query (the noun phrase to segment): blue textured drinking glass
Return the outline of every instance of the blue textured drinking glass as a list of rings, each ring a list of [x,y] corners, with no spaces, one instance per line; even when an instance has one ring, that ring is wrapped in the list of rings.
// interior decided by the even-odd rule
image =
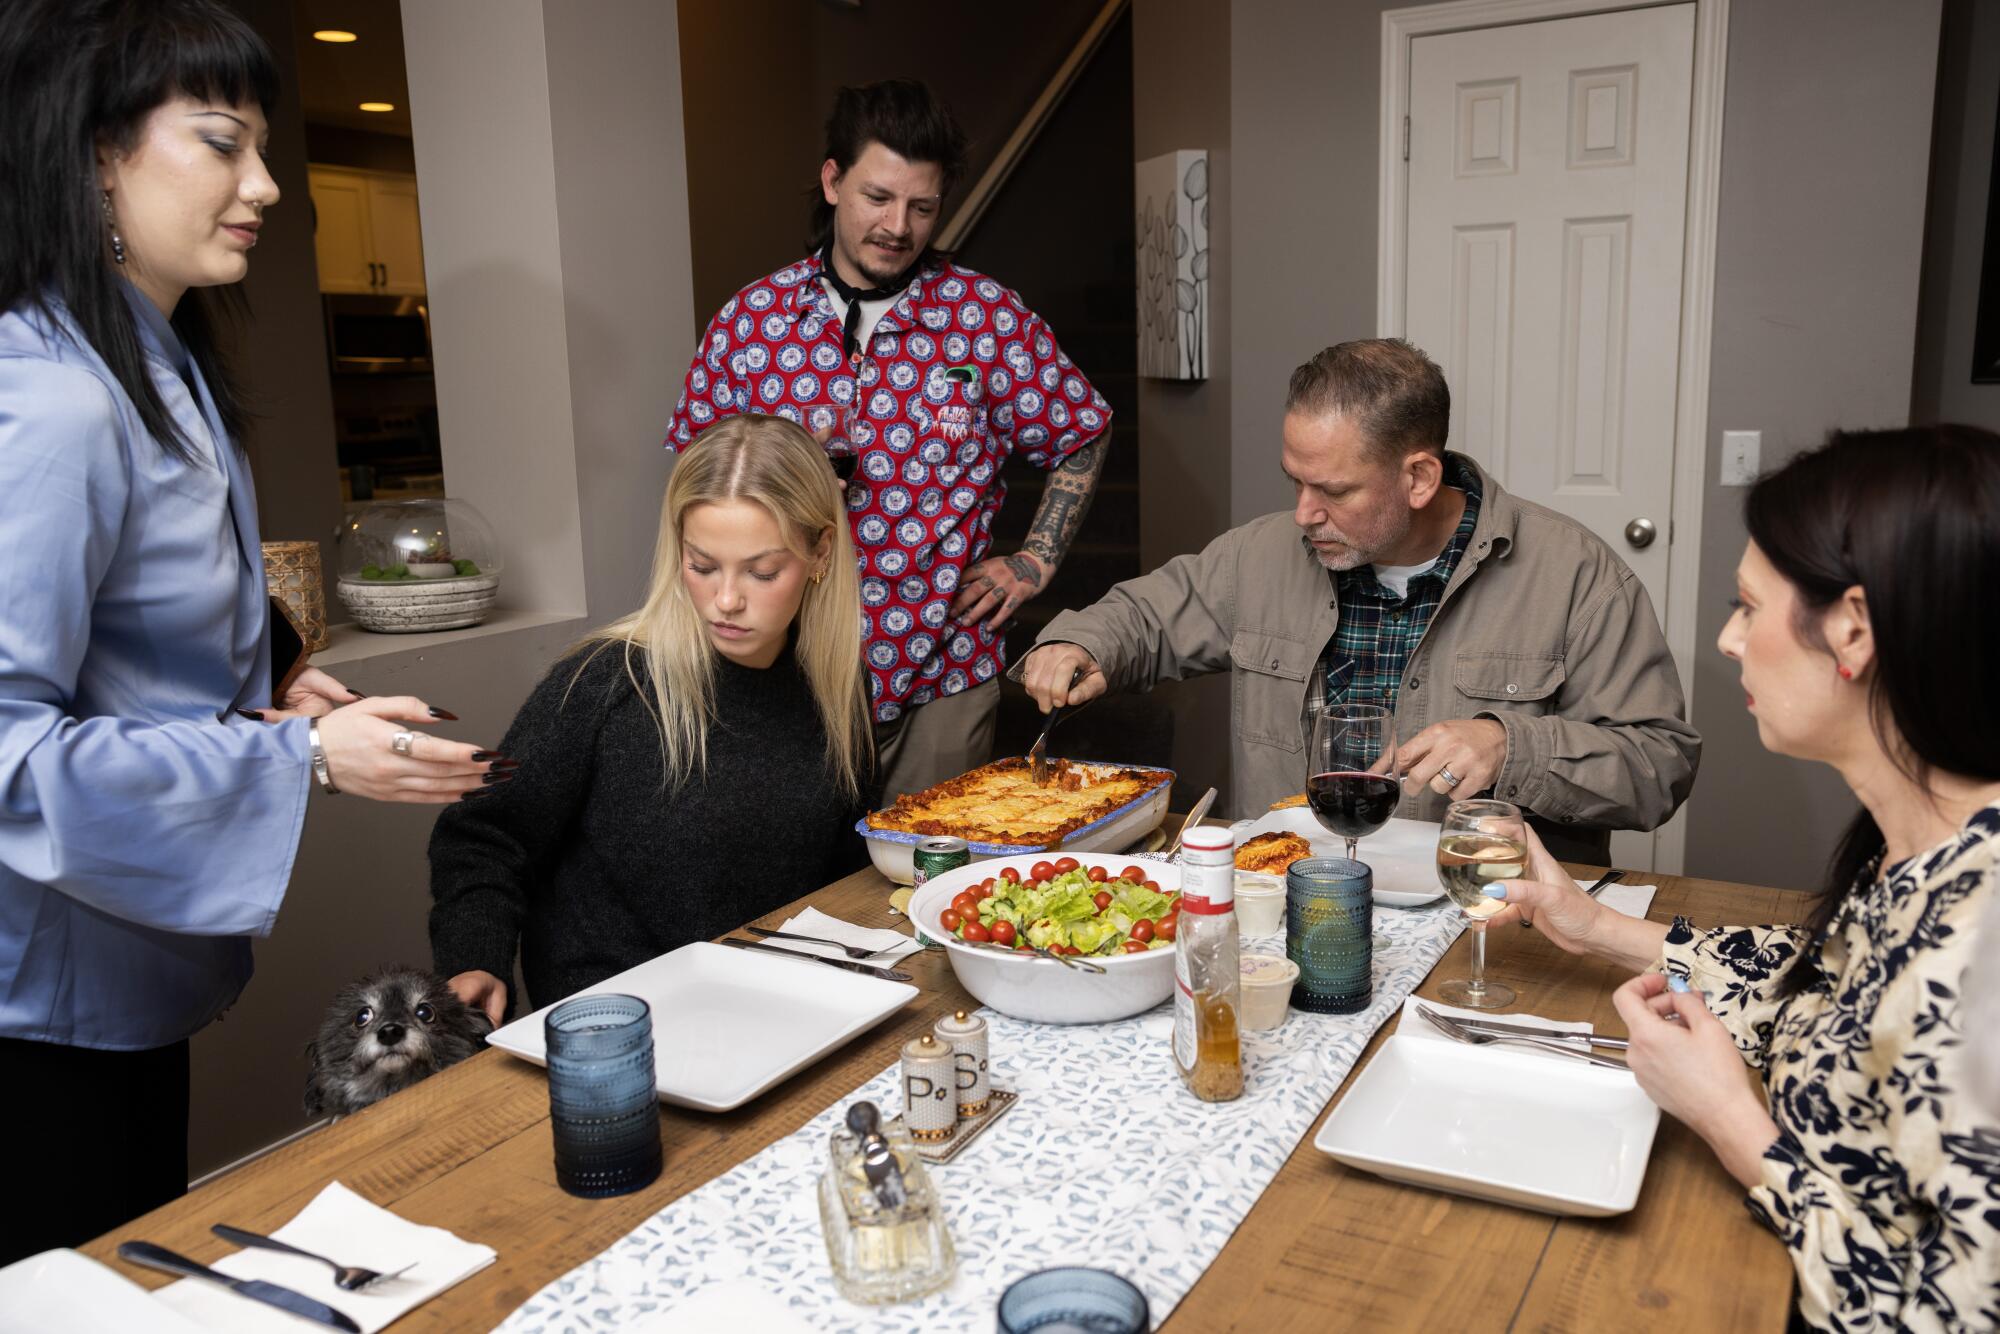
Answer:
[[[658,1177],[663,1167],[651,1016],[647,1002],[628,995],[600,994],[578,997],[555,1006],[544,1020],[556,1173],[559,1185],[570,1194],[590,1198],[618,1195],[644,1188]]]
[[[1309,858],[1293,862],[1287,872],[1287,956],[1301,969],[1292,993],[1291,1005],[1305,1011],[1330,1014],[1355,1013],[1366,1009],[1372,1000],[1372,869],[1363,863],[1345,858]]]
[[[1037,1330],[1045,1334],[1143,1334],[1151,1328],[1149,1306],[1143,1293],[1129,1281],[1108,1271],[1082,1267],[1060,1267],[1039,1271],[1017,1280],[1004,1291],[998,1304],[998,1334],[1026,1334]]]

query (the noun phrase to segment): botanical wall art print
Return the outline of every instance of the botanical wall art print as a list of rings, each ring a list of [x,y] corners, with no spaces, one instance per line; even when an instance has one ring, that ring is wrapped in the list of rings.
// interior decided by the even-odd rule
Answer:
[[[1139,374],[1149,377],[1200,381],[1208,376],[1207,340],[1210,299],[1209,202],[1208,160],[1205,150],[1179,150],[1137,163],[1135,179],[1138,298]]]

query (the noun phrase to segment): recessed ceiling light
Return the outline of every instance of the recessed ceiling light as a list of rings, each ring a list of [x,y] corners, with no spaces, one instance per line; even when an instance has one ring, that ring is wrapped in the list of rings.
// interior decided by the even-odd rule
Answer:
[[[312,35],[314,39],[323,42],[341,44],[358,41],[357,34],[350,31],[334,29],[316,30]]]
[[[386,102],[370,101],[360,103],[358,109],[365,112],[388,113],[396,110],[395,104]]]

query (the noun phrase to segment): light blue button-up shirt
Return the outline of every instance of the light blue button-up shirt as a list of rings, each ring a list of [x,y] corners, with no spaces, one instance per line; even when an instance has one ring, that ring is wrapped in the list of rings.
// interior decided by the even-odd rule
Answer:
[[[262,725],[233,711],[270,704],[269,613],[250,470],[228,440],[205,384],[167,320],[134,289],[130,294],[155,388],[200,457],[187,464],[154,440],[114,376],[69,323],[19,309],[0,314],[0,1035],[107,1049],[145,1049],[181,1040],[208,1024],[240,994],[252,971],[251,938],[271,931],[300,840],[310,776],[304,720]]]

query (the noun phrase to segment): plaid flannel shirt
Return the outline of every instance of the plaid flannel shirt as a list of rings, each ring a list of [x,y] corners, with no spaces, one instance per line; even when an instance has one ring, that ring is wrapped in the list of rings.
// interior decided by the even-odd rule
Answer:
[[[1328,574],[1337,589],[1339,624],[1316,666],[1314,688],[1308,691],[1304,727],[1307,737],[1320,710],[1337,704],[1375,704],[1394,711],[1405,668],[1439,605],[1458,562],[1471,539],[1479,516],[1481,495],[1477,474],[1447,453],[1445,484],[1466,492],[1464,516],[1433,566],[1408,581],[1405,596],[1399,598],[1377,579],[1372,564]]]

